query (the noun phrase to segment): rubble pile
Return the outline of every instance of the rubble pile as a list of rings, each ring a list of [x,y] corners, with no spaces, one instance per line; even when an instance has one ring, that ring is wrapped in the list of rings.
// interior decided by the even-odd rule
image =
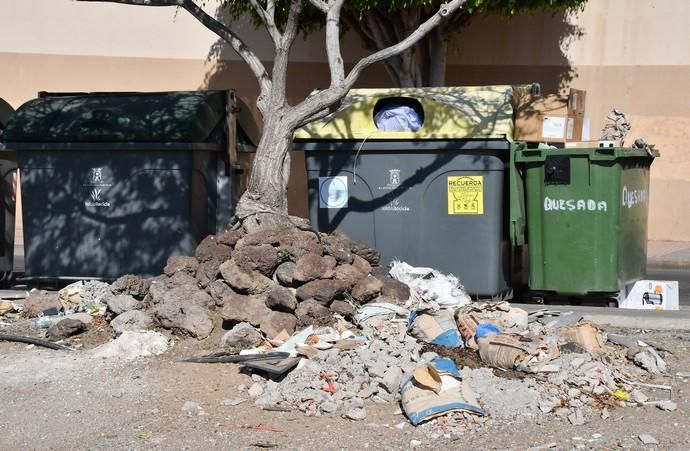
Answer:
[[[339,415],[355,421],[367,419],[366,403],[399,404],[411,423],[431,437],[459,435],[478,430],[494,420],[531,422],[547,416],[579,425],[595,410],[607,415],[610,407],[652,404],[671,411],[675,404],[669,399],[649,401],[643,392],[642,376],[666,372],[666,363],[651,345],[622,335],[608,335],[579,316],[542,309],[529,314],[505,301],[472,302],[457,278],[428,268],[418,268],[396,261],[389,268],[379,267],[379,252],[338,232],[329,235],[296,228],[264,231],[246,235],[234,230],[203,239],[194,256],[171,256],[161,276],[146,279],[127,274],[108,286],[99,282],[77,282],[54,294],[33,290],[21,304],[3,302],[3,314],[32,318],[49,339],[65,341],[86,331],[93,316],[103,316],[118,338],[95,351],[95,356],[131,358],[162,353],[169,347],[168,338],[152,330],[166,329],[170,335],[218,340],[220,352],[190,362],[237,362],[253,372],[253,385],[246,391],[258,406],[271,409],[297,409],[308,415]],[[462,354],[439,351],[464,349]]]

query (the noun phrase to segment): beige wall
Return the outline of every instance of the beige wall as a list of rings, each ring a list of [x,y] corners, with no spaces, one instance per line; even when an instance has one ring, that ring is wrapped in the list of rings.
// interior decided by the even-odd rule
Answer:
[[[462,35],[453,51],[447,77],[448,85],[538,82],[549,92],[572,86],[588,90],[587,111],[594,135],[611,107],[625,111],[633,125],[632,138],[641,136],[660,147],[663,156],[652,165],[650,239],[690,241],[690,143],[690,103],[686,94],[690,89],[690,0],[590,0],[583,13],[567,19],[543,15],[507,19],[493,18],[475,21]],[[214,35],[186,15],[167,8],[141,8],[118,5],[82,3],[69,0],[0,0],[0,96],[16,107],[40,91],[169,90],[207,88],[237,88],[250,103],[257,91],[250,73],[226,47],[212,54],[221,56],[221,63],[208,56],[216,40]],[[322,41],[316,38],[306,41],[298,40],[290,77],[289,94],[295,99],[328,82]],[[304,197],[303,164],[298,155],[294,162],[291,201],[294,213],[305,214]],[[270,49],[264,35],[245,23],[240,30],[247,41],[258,42],[262,59],[270,60]],[[358,86],[385,86],[388,82],[382,69],[376,68],[367,72]],[[363,54],[355,38],[349,38],[344,45],[348,62]]]

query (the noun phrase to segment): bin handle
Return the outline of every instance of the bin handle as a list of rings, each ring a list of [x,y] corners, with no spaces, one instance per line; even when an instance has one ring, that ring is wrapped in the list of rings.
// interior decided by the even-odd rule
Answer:
[[[356,169],[358,158],[363,146],[368,139],[376,132],[372,132],[364,138],[362,142],[360,144],[356,153],[355,158],[353,164],[353,184],[356,184],[357,177],[356,176]]]

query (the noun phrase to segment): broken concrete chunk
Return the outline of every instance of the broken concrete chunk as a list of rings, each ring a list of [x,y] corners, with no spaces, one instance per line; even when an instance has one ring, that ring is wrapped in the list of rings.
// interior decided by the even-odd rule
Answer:
[[[659,444],[658,440],[653,437],[652,435],[648,434],[640,434],[638,437],[641,442],[645,445],[654,445]]]
[[[656,374],[664,373],[666,370],[666,363],[652,347],[645,347],[643,351],[637,353],[634,357],[634,363],[651,373]]]
[[[119,315],[125,312],[141,308],[142,302],[130,295],[124,294],[119,295],[114,295],[107,297],[105,301],[109,310],[116,315]]]
[[[250,324],[246,322],[241,322],[233,327],[230,331],[226,332],[221,339],[220,343],[220,347],[226,349],[240,350],[245,349],[250,349],[259,346],[263,341],[263,339],[260,332]]]
[[[633,402],[638,403],[642,403],[647,401],[648,397],[643,393],[639,390],[635,389],[630,394]]]
[[[232,259],[222,264],[219,269],[223,278],[233,290],[243,294],[258,294],[268,291],[274,285],[273,281],[264,275],[257,271],[240,268]]]
[[[575,409],[575,411],[569,415],[568,414],[568,419],[570,423],[576,426],[579,426],[584,424],[584,417],[582,411],[579,409]]]
[[[398,392],[401,379],[403,374],[401,369],[397,366],[392,366],[384,373],[383,378],[380,384],[387,392],[391,394],[395,394]]]
[[[249,388],[248,393],[250,397],[254,398],[258,397],[262,395],[264,391],[263,387],[259,382],[252,384],[253,385]]]
[[[353,408],[349,410],[344,414],[345,418],[356,421],[361,421],[366,419],[367,417],[366,410],[363,408]]]
[[[154,320],[149,313],[139,310],[130,310],[117,316],[110,324],[116,334],[121,334],[126,331],[144,331],[153,329],[155,326]]]
[[[656,403],[657,408],[658,408],[665,411],[673,411],[677,410],[677,403],[674,402],[669,400],[664,400],[666,401],[660,401]]]

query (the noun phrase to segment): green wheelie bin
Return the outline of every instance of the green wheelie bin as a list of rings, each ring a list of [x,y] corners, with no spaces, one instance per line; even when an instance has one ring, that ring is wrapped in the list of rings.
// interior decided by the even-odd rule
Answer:
[[[515,159],[524,174],[527,218],[527,235],[530,269],[529,284],[530,290],[570,296],[612,295],[620,291],[625,285],[644,278],[646,267],[650,167],[658,152],[654,150],[614,147],[556,149],[550,148],[524,149],[517,151]]]

